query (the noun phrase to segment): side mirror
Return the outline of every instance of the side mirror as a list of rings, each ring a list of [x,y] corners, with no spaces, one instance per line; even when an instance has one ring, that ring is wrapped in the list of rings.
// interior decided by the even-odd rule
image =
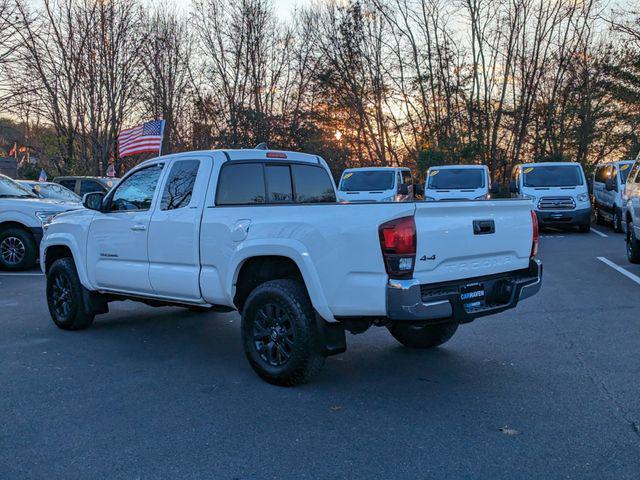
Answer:
[[[423,196],[425,191],[425,185],[423,184],[414,184],[414,195],[416,195]]]
[[[408,189],[408,185],[404,183],[403,183],[399,185],[398,190],[398,194],[403,195],[408,195],[409,191]]]
[[[102,207],[102,204],[104,196],[104,192],[92,192],[84,195],[82,203],[85,208],[93,210],[100,211]]]
[[[496,195],[500,193],[500,185],[496,183],[492,183],[491,185],[490,192],[492,195]]]
[[[509,192],[513,194],[517,194],[518,192],[518,187],[515,181],[510,181],[509,186]]]

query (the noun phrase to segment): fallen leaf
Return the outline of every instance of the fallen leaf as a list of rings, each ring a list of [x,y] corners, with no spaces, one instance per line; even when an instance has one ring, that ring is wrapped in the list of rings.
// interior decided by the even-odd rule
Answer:
[[[512,429],[506,426],[499,428],[499,431],[505,434],[505,435],[512,436],[518,435],[520,433],[518,430]]]

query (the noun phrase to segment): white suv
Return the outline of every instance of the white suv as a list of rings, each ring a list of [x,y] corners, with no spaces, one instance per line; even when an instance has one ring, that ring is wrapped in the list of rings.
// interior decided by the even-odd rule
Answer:
[[[597,224],[602,224],[606,221],[611,222],[615,231],[620,233],[623,229],[622,213],[623,201],[623,195],[626,181],[634,163],[633,159],[624,161],[616,161],[599,164],[594,171],[592,179],[594,216]]]
[[[66,211],[81,208],[80,203],[55,200],[40,199],[29,190],[7,176],[0,175],[0,269],[9,270],[23,270],[33,267],[38,257],[38,247],[43,234],[43,224],[54,215]]]

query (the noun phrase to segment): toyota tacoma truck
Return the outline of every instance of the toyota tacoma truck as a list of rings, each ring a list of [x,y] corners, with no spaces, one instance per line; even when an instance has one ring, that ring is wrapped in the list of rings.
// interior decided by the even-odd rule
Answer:
[[[45,227],[40,253],[42,268],[47,278],[46,295],[52,320],[60,329],[77,330],[90,326],[96,315],[107,313],[109,302],[130,299],[156,306],[180,306],[199,311],[240,311],[244,354],[257,374],[270,383],[288,386],[304,383],[320,370],[326,357],[346,350],[345,331],[358,334],[375,325],[384,327],[404,346],[427,349],[447,342],[462,323],[512,308],[521,300],[536,294],[541,285],[542,266],[536,255],[538,239],[537,223],[528,200],[359,203],[339,203],[327,163],[318,156],[295,152],[250,149],[180,153],[146,161],[129,172],[110,192],[85,194],[84,209],[57,215]]]

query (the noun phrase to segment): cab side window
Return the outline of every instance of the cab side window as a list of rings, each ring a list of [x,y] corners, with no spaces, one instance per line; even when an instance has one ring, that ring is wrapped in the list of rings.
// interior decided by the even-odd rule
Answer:
[[[188,206],[191,200],[194,187],[200,164],[199,160],[182,160],[175,162],[172,166],[164,189],[160,207],[162,211],[178,209]]]
[[[60,185],[64,186],[70,190],[75,192],[76,183],[76,179],[64,179],[59,181]]]
[[[162,165],[155,165],[150,167],[144,168],[135,172],[118,184],[111,200],[110,207],[110,211],[114,212],[119,211],[145,211],[150,209],[152,201],[162,169]]]
[[[243,164],[231,164],[223,166],[219,175],[218,188],[216,196],[216,205],[240,205],[261,204],[265,203],[266,196],[265,191],[264,171],[262,163],[245,163]]]
[[[86,193],[100,192],[104,192],[105,188],[98,182],[91,180],[80,180],[80,190],[79,194],[82,198]]]
[[[595,176],[595,180],[596,182],[605,183],[609,176],[611,168],[608,164],[604,166],[600,166],[597,170]]]
[[[404,183],[408,185],[412,185],[413,183],[412,176],[410,171],[402,171],[402,183]]]

